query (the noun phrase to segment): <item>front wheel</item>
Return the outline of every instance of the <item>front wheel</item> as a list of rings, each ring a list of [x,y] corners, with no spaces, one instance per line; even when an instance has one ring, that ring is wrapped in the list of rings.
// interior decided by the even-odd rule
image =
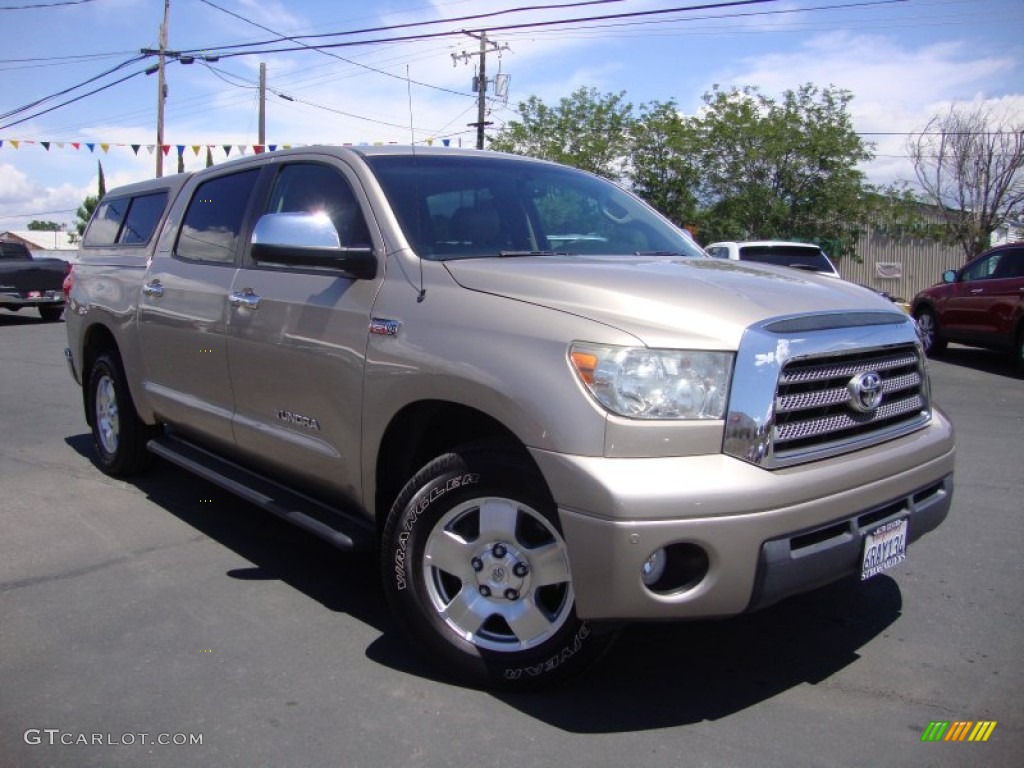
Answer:
[[[406,486],[391,509],[382,538],[382,559],[386,596],[400,623],[446,671],[477,686],[524,689],[554,682],[585,668],[609,645],[611,635],[599,633],[576,617],[567,547],[559,529],[555,507],[542,478],[523,455],[502,449],[466,448],[439,457],[422,469]]]
[[[925,354],[931,357],[942,354],[946,348],[946,342],[940,335],[940,328],[936,317],[933,311],[928,309],[924,309],[919,311],[915,318]]]

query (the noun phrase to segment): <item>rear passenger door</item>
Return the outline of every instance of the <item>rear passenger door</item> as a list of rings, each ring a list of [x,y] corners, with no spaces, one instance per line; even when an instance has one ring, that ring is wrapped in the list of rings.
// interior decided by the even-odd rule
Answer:
[[[249,460],[306,487],[314,487],[334,501],[358,501],[363,372],[371,307],[383,274],[382,243],[368,215],[369,208],[355,175],[339,161],[300,159],[267,167],[269,191],[257,213],[324,212],[332,219],[342,246],[375,246],[379,261],[376,279],[356,280],[335,271],[253,262],[248,248],[230,291],[239,303],[228,310],[228,358],[234,393],[234,431],[237,447]]]
[[[243,234],[248,223],[251,194],[261,171],[249,169],[210,177],[197,186],[183,209],[171,212],[178,236],[170,242],[161,242],[145,277],[138,307],[138,324],[143,364],[143,384],[160,419],[199,439],[229,447],[234,443],[231,422],[233,406],[225,335],[228,313],[228,297],[237,269]]]

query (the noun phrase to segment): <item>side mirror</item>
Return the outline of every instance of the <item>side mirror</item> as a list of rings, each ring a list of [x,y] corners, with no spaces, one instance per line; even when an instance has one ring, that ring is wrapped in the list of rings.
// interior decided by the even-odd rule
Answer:
[[[258,263],[336,271],[355,279],[371,279],[376,276],[377,262],[373,247],[342,247],[337,230],[329,217],[322,213],[289,212],[264,214],[258,221],[253,231],[251,250],[252,258]]]
[[[956,281],[957,274],[955,270],[948,270],[943,273],[942,277],[944,283],[952,283]]]

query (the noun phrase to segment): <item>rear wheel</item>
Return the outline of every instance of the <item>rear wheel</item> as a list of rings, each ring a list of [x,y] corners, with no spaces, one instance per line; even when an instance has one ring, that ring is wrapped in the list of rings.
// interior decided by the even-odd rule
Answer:
[[[1024,377],[1024,324],[1022,324],[1017,333],[1013,351],[1013,356],[1018,374]]]
[[[929,309],[921,309],[915,317],[925,353],[930,357],[940,355],[945,351],[947,343],[941,336],[938,322],[934,312]]]
[[[62,318],[64,310],[64,306],[39,306],[38,309],[40,315],[43,320],[47,322],[54,322],[58,321]]]
[[[403,628],[448,672],[475,685],[521,689],[552,683],[587,667],[609,644],[612,636],[596,632],[576,616],[568,552],[558,524],[555,507],[542,478],[522,455],[502,449],[464,448],[431,461],[407,485],[393,505],[384,530],[382,558],[385,587],[389,602]]]
[[[127,476],[142,470],[151,462],[152,455],[145,447],[152,431],[139,419],[125,379],[121,362],[116,353],[109,352],[98,356],[92,367],[88,384],[88,405],[98,464],[105,473],[115,476]]]

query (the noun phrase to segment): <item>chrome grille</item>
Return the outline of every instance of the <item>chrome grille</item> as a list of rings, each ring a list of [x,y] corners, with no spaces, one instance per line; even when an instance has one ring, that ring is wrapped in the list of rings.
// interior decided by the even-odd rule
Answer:
[[[783,461],[827,447],[832,449],[839,448],[845,443],[856,445],[886,439],[921,424],[928,419],[927,388],[921,360],[914,346],[903,348],[868,351],[818,358],[799,358],[788,361],[780,373],[774,406],[774,425],[772,431],[772,449],[775,457]],[[876,372],[881,380],[882,402],[866,413],[852,407],[851,382],[860,374]]]

